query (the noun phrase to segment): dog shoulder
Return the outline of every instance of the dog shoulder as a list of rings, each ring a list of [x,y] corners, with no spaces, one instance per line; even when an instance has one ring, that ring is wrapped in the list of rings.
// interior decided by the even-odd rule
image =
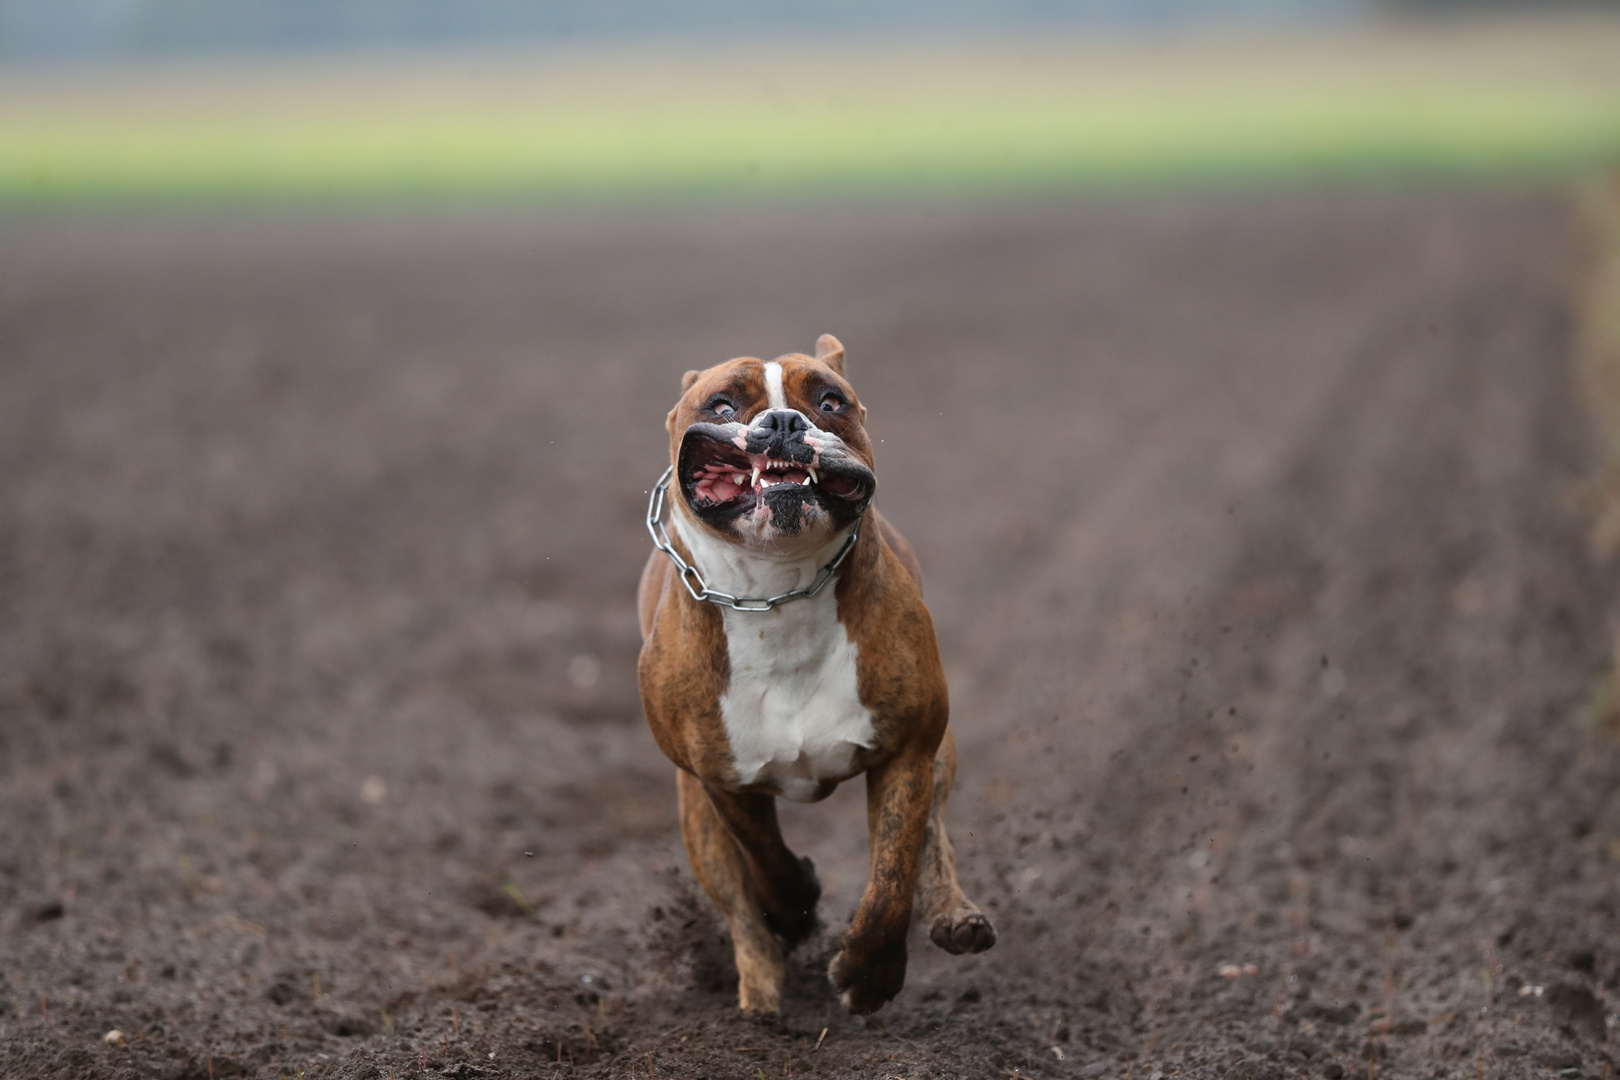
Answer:
[[[931,616],[921,595],[919,563],[912,548],[893,527],[879,517],[870,532],[871,541],[854,570],[839,582],[839,617],[859,652],[859,696],[874,716],[881,743],[895,749],[917,737],[927,746],[937,745],[948,717],[948,694]]]
[[[659,606],[672,565],[664,553],[655,548],[650,553],[640,577],[637,593],[637,604],[641,636],[644,643],[650,635],[654,626]]]
[[[666,555],[655,549],[644,571],[637,597],[644,636],[637,669],[645,717],[655,739],[672,762],[708,779],[726,779],[731,773],[731,757],[719,711],[719,702],[729,680],[730,668],[725,635],[718,608],[689,598]]]
[[[901,566],[910,576],[920,593],[923,585],[920,563],[913,548],[896,527],[874,508],[868,512],[876,523],[880,537],[892,552]]]

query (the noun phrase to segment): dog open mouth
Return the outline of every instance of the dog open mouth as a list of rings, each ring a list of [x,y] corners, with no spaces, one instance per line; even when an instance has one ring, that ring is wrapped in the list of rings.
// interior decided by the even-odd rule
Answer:
[[[860,510],[875,488],[875,475],[845,450],[837,437],[817,430],[795,440],[772,439],[766,446],[758,434],[739,424],[696,424],[688,429],[681,444],[677,473],[690,506],[701,514],[728,517],[763,506],[799,506],[816,501],[836,518],[843,519]]]

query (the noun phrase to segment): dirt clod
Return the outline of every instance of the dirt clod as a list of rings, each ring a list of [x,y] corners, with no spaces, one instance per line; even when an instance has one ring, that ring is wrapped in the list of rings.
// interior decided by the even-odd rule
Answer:
[[[53,900],[39,904],[32,910],[31,915],[32,920],[37,923],[48,922],[63,918],[66,913],[66,909],[63,903],[57,900]]]
[[[1594,1041],[1602,1042],[1605,1034],[1605,1012],[1601,1001],[1587,987],[1564,983],[1547,988],[1545,996],[1548,1005],[1575,1030]]]

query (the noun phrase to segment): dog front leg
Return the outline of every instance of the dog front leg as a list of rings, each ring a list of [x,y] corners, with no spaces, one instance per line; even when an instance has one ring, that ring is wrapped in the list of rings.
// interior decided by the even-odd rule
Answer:
[[[783,950],[767,923],[747,858],[720,816],[703,784],[693,774],[677,769],[678,789],[683,839],[694,871],[702,888],[722,912],[732,936],[735,962],[739,977],[739,1006],[744,1012],[778,1013],[781,989],[786,974]]]
[[[828,973],[848,1012],[865,1015],[877,1011],[902,989],[906,969],[906,937],[911,919],[918,872],[919,853],[925,837],[933,793],[933,754],[912,748],[867,773],[871,868],[867,889]]]
[[[797,856],[788,848],[781,834],[774,795],[732,793],[720,788],[704,786],[711,803],[747,861],[756,904],[762,912],[771,931],[790,949],[809,937],[819,925],[816,910],[822,890],[810,858]]]

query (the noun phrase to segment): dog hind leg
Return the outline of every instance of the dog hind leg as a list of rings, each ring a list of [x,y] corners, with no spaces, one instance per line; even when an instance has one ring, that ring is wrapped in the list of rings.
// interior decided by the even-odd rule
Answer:
[[[716,810],[700,780],[684,770],[677,770],[679,805],[683,839],[692,867],[701,886],[725,917],[733,939],[735,964],[739,975],[739,1007],[745,1012],[776,1014],[780,1009],[780,995],[785,976],[784,950],[767,923],[746,858]]]
[[[953,735],[948,727],[934,761],[933,800],[927,823],[918,876],[918,897],[923,919],[935,944],[953,954],[984,952],[996,943],[996,932],[989,918],[965,896],[958,882],[954,851],[946,830],[944,816],[955,773],[955,751]]]

